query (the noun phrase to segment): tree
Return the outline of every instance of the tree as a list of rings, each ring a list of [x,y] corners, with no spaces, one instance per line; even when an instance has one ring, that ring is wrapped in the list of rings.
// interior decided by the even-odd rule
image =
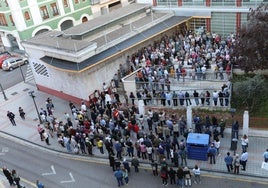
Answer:
[[[238,80],[234,82],[233,88],[232,105],[237,108],[244,109],[242,108],[247,109],[251,112],[256,111],[257,113],[259,108],[264,102],[264,101],[268,99],[267,93],[268,91],[267,83],[262,75],[258,74],[253,77],[243,76],[241,80]]]
[[[248,20],[247,24],[242,27],[239,33],[234,49],[232,56],[236,61],[240,68],[245,71],[245,73],[252,71],[258,70],[262,70],[268,67],[268,4],[261,4],[258,8],[254,9],[250,9],[250,11],[248,14]]]

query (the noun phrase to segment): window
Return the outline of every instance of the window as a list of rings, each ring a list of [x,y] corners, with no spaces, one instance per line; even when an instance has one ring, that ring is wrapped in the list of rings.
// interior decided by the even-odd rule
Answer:
[[[25,20],[30,20],[30,16],[28,11],[27,10],[24,14]]]
[[[0,25],[3,26],[7,26],[7,21],[6,23],[5,15],[4,14],[0,14]]]
[[[12,15],[9,15],[10,21],[13,26],[15,25],[13,19]]]
[[[68,2],[68,0],[63,0],[63,3],[64,7],[69,7]]]
[[[79,2],[79,0],[75,0],[75,4],[78,4]]]
[[[59,13],[56,3],[52,3],[51,6],[52,11],[54,16],[59,15]]]
[[[42,6],[41,8],[40,6],[41,15],[43,19],[45,19],[49,18],[49,16],[48,11],[46,6]]]

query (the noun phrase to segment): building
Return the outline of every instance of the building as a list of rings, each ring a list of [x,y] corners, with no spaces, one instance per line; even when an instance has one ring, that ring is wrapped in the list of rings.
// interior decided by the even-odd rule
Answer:
[[[238,33],[241,27],[247,20],[247,14],[251,8],[255,8],[262,3],[268,3],[268,0],[137,0],[137,3],[144,3],[153,5],[155,10],[157,9],[166,10],[173,10],[177,16],[191,16],[196,18],[192,21],[189,29],[195,30],[203,27],[208,31],[215,32],[223,36],[227,36],[231,33]]]
[[[128,55],[132,54],[143,47],[152,43],[153,41],[160,40],[163,36],[180,30],[180,25],[184,25],[191,17],[176,17],[172,11],[152,11],[151,7],[145,4],[131,4],[122,8],[96,18],[87,22],[62,31],[50,31],[36,36],[21,43],[29,56],[29,61],[35,80],[38,89],[64,99],[79,103],[83,100],[88,101],[89,95],[93,94],[95,90],[101,90],[104,81],[108,85],[111,79],[118,70],[120,66],[125,64]],[[129,87],[128,91],[132,91]]]
[[[124,0],[55,0],[0,0],[0,32],[1,38],[0,43],[4,46],[6,50],[16,51],[17,50],[24,50],[20,43],[21,42],[49,30],[55,30],[62,31],[74,26],[80,24],[100,15],[105,14],[113,10],[128,4],[128,1]]]

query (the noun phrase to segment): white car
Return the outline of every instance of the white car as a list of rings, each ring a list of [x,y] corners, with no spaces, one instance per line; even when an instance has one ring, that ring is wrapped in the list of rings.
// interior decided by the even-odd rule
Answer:
[[[14,69],[15,68],[28,63],[28,59],[24,57],[13,57],[9,58],[5,60],[4,61],[2,65],[2,69],[5,70],[10,70],[10,71]]]

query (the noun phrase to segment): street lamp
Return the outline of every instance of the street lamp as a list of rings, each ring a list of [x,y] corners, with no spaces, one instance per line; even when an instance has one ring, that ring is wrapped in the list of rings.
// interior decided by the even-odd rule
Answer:
[[[3,94],[5,100],[8,100],[8,98],[7,98],[4,90],[2,86],[2,84],[0,84],[0,87],[1,91]]]
[[[32,98],[35,106],[36,110],[39,120],[39,121],[41,125],[42,121],[40,117],[40,116],[36,103],[35,98],[34,91],[30,91],[29,94]]]

